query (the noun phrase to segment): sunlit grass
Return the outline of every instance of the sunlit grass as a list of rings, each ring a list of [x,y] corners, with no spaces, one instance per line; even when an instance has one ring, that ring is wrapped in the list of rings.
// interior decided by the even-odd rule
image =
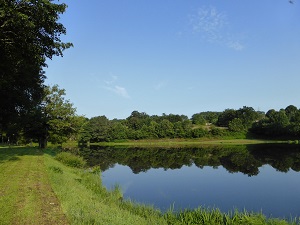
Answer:
[[[44,165],[42,152],[38,149],[32,148],[19,148],[11,147],[9,148],[1,148],[0,151],[0,224],[43,224],[47,221],[48,224],[65,224],[67,223],[54,194],[49,183],[48,176]]]
[[[147,213],[137,213],[141,209],[135,207],[138,207],[129,203],[130,202],[123,203],[122,196],[120,188],[116,187],[113,191],[108,192],[101,183],[100,175],[89,169],[84,170],[75,168],[70,168],[55,160],[49,154],[45,159],[46,166],[49,168],[48,171],[52,186],[54,190],[61,202],[63,210],[72,224],[126,224],[130,225],[139,224],[167,224],[159,213],[155,216],[154,216],[151,210]],[[53,168],[57,168],[54,171]]]

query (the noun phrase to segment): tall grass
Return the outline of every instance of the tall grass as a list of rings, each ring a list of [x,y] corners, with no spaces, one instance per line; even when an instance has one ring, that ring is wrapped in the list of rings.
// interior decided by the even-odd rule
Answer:
[[[59,161],[68,166],[78,168],[83,168],[86,164],[86,162],[82,157],[74,155],[68,152],[59,152],[55,157],[55,159]]]
[[[296,225],[300,223],[295,219],[291,221],[282,220],[274,218],[266,218],[263,214],[259,213],[250,213],[246,211],[242,212],[236,210],[232,212],[224,213],[217,209],[209,209],[200,207],[194,210],[185,210],[181,212],[177,213],[170,211],[164,215],[169,224],[179,225],[184,224],[222,225],[287,225],[291,224],[292,225]]]

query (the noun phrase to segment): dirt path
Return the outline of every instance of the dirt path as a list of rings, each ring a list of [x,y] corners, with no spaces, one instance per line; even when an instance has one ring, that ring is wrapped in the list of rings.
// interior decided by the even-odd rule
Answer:
[[[49,183],[43,156],[38,149],[12,148],[2,149],[0,151],[0,224],[64,224],[68,224],[67,220],[61,209],[60,204],[53,191]]]

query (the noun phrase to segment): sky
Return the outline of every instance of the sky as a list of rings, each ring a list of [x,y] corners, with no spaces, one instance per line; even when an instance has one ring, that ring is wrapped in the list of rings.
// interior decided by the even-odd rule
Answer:
[[[47,60],[48,68],[45,68],[47,78],[46,85],[57,84],[66,91],[66,97],[76,106],[78,115],[83,115],[89,118],[104,115],[110,119],[125,119],[135,110],[151,115],[176,114],[191,116],[196,113],[207,111],[223,111],[228,108],[237,109],[248,106],[260,111],[277,110],[291,105],[300,106],[300,1],[296,0],[293,5],[286,0],[122,0],[64,0],[68,7],[65,13],[61,15],[60,22],[67,28],[67,34],[61,37],[64,42],[72,42],[74,47],[65,51],[63,57],[56,57],[51,60]]]

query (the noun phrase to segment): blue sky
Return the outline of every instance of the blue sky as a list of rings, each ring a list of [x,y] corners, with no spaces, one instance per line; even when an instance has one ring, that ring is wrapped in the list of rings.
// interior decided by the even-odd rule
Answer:
[[[202,111],[222,111],[228,108],[238,109],[244,106],[250,106],[257,110],[267,111],[272,108],[278,110],[291,104],[300,107],[300,0],[291,5],[287,0],[251,0],[246,1],[236,0],[95,0],[82,1],[65,0],[68,7],[66,13],[61,16],[61,21],[67,29],[67,35],[62,37],[63,40],[73,42],[74,48],[65,51],[63,58],[58,57],[47,61],[49,67],[45,69],[47,78],[46,84],[57,84],[67,92],[67,96],[77,109],[77,113],[89,117],[104,115],[111,119],[122,119],[128,117],[134,109],[152,115],[171,114],[183,114],[189,116]]]

